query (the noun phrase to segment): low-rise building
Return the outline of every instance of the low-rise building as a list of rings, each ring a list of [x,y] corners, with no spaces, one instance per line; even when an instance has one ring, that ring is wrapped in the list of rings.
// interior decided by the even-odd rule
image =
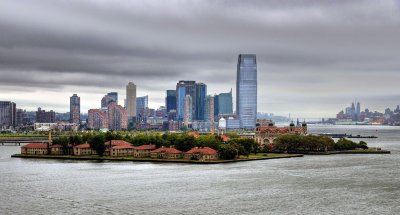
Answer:
[[[154,150],[155,148],[156,150],[156,146],[154,145],[148,144],[144,144],[146,145],[140,145],[142,146],[135,147],[134,152],[134,157],[142,158],[146,157],[150,157],[150,151]]]
[[[50,148],[50,154],[55,155],[62,155],[63,153],[63,147],[61,145],[57,144],[53,145],[51,145]]]
[[[287,127],[277,127],[272,123],[268,124],[270,125],[264,126],[266,125],[258,126],[256,127],[255,134],[255,138],[254,136],[255,141],[262,145],[265,144],[273,143],[274,140],[281,135],[286,134],[293,134],[306,135],[307,133],[307,125],[304,123],[300,125],[300,124],[296,126],[292,123]]]
[[[186,159],[203,160],[201,161],[210,160],[218,160],[218,151],[208,147],[195,147],[193,148],[184,154],[184,158]]]
[[[112,147],[111,150],[111,156],[132,156],[134,152],[135,147],[131,145],[125,144],[127,145],[117,145]]]
[[[178,159],[183,157],[183,152],[174,148],[166,148],[162,147],[151,151],[150,154],[151,158],[168,159]]]
[[[85,143],[86,144],[81,144],[73,147],[73,154],[78,156],[89,155],[95,155],[96,153],[96,151],[91,148],[89,144]]]
[[[104,143],[106,148],[104,154],[105,156],[109,156],[111,155],[111,151],[112,147],[117,146],[124,146],[131,145],[131,143],[121,140],[111,140],[109,141],[108,141]]]
[[[45,155],[49,154],[49,144],[47,143],[30,143],[21,147],[21,154],[38,155]]]

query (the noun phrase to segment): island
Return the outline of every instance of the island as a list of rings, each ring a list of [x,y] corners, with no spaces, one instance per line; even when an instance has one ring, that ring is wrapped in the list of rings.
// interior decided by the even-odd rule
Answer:
[[[168,162],[179,163],[210,164],[260,160],[302,157],[306,155],[356,154],[386,154],[391,152],[377,148],[369,148],[364,140],[357,143],[341,137],[336,143],[331,137],[305,134],[291,133],[279,134],[273,141],[260,144],[256,139],[248,135],[242,136],[236,133],[224,134],[201,134],[197,132],[167,133],[146,133],[112,132],[76,132],[53,139],[50,131],[46,142],[32,142],[21,146],[21,153],[11,156],[17,158],[65,159],[84,160],[130,161],[151,162]]]

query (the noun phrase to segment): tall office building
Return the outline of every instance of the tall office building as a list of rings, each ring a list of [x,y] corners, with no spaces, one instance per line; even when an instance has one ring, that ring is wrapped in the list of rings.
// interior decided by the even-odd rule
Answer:
[[[36,113],[36,122],[41,123],[55,123],[55,112],[52,110],[51,110],[47,112],[39,107]]]
[[[206,98],[205,109],[205,116],[204,114],[205,121],[209,122],[210,123],[210,127],[211,133],[214,133],[214,120],[215,122],[214,115],[215,117],[214,109],[215,97],[210,95],[209,94]]]
[[[19,126],[24,125],[24,118],[26,118],[26,110],[20,109],[16,109],[16,126]]]
[[[136,86],[133,82],[129,82],[127,86],[126,87],[126,101],[127,115],[129,120],[137,115],[136,110]]]
[[[116,92],[110,92],[106,94],[108,95],[108,96],[112,98],[114,102],[116,102],[118,105],[118,93]]]
[[[177,101],[176,99],[177,97],[176,90],[167,90],[166,93],[166,99],[165,103],[167,113],[171,111],[172,110],[176,110]]]
[[[237,71],[237,80],[236,87],[237,93],[236,112],[237,116],[240,121],[240,127],[244,129],[254,129],[256,125],[257,107],[257,70],[256,55],[252,54],[240,54],[238,58]]]
[[[203,83],[196,83],[195,86],[195,104],[194,102],[195,108],[195,120],[204,120],[208,117],[205,117],[205,109],[206,105],[205,105],[207,93],[207,86]]]
[[[113,98],[107,95],[106,95],[102,97],[101,102],[101,108],[102,110],[106,110],[108,106],[111,102],[114,102]]]
[[[104,96],[103,97],[101,101],[101,106],[102,110],[107,110],[108,105],[113,102],[117,103],[118,105],[118,93],[116,92],[112,92],[108,93]]]
[[[215,116],[218,116],[219,114],[219,95],[215,95],[214,98],[214,112]]]
[[[148,107],[148,97],[147,95],[142,97],[137,97],[136,100],[136,112],[137,116],[143,116],[145,115],[145,111]]]
[[[221,93],[218,95],[216,100],[219,100],[213,105],[218,105],[218,109],[217,107],[218,112],[214,114],[217,114],[215,115],[222,114],[233,114],[232,89],[231,90],[231,91],[227,93]]]
[[[0,101],[0,130],[6,130],[4,129],[14,128],[16,125],[16,105],[14,102],[6,101]]]
[[[361,112],[361,107],[360,102],[357,102],[356,111],[356,118],[358,122],[360,120]]]
[[[70,121],[71,123],[80,124],[80,97],[77,96],[77,94],[72,94],[74,95],[70,97]]]
[[[89,109],[88,112],[88,128],[91,129],[99,129],[108,128],[108,118],[107,113],[99,109]]]
[[[184,104],[185,96],[187,95],[191,96],[192,102],[192,106],[191,104],[192,110],[191,109],[192,114],[195,112],[193,108],[195,108],[194,102],[192,101],[195,101],[195,89],[196,91],[195,85],[195,81],[185,81],[181,80],[177,83],[176,90],[176,98],[177,106],[176,104],[177,112],[177,116],[178,120],[182,121],[184,118],[184,112],[185,102]],[[190,117],[193,118],[193,116]]]
[[[126,130],[128,127],[128,121],[127,110],[121,106],[114,102],[110,104],[109,103],[107,115],[108,115],[108,128],[111,130],[118,130],[116,131],[122,130]]]
[[[184,117],[183,122],[184,120],[184,126],[188,127],[189,123],[190,122],[192,121],[192,117],[193,113],[192,112],[193,108],[192,107],[193,102],[192,101],[192,97],[190,95],[186,95],[184,99]]]

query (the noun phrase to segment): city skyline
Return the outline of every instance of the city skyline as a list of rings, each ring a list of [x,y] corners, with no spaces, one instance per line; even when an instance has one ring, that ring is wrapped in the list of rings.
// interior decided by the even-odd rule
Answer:
[[[337,2],[317,1],[303,1],[287,5],[283,1],[221,2],[196,1],[160,3],[150,1],[146,3],[121,1],[116,4],[104,2],[74,2],[36,1],[29,5],[18,2],[5,0],[0,9],[0,30],[2,34],[0,41],[0,101],[14,101],[19,107],[34,112],[38,107],[59,112],[68,112],[68,98],[76,92],[81,98],[81,112],[85,113],[89,109],[98,107],[99,100],[108,92],[118,92],[120,106],[126,96],[124,87],[129,80],[137,84],[137,97],[149,95],[149,107],[154,108],[165,104],[165,90],[173,88],[178,80],[192,80],[207,84],[207,93],[213,95],[233,89],[233,103],[236,103],[235,74],[235,63],[238,53],[257,53],[259,82],[258,87],[258,111],[301,118],[322,117],[334,117],[339,109],[355,99],[369,106],[371,110],[383,110],[387,107],[395,108],[399,102],[400,96],[397,90],[400,62],[398,53],[400,32],[397,27],[400,22],[399,1],[363,1],[363,5],[356,1]]]

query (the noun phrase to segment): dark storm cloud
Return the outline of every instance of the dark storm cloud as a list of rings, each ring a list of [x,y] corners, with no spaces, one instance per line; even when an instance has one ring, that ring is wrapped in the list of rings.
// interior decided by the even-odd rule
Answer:
[[[151,103],[162,104],[165,89],[174,89],[177,80],[190,79],[207,83],[209,93],[225,92],[235,87],[236,61],[238,53],[257,53],[259,77],[259,110],[271,112],[294,112],[307,115],[311,100],[315,109],[324,109],[328,115],[353,98],[362,98],[378,107],[373,98],[382,95],[376,102],[380,104],[385,103],[392,106],[400,100],[394,80],[399,78],[400,60],[400,22],[399,1],[375,1],[371,0],[349,1],[307,0],[296,1],[280,0],[258,1],[108,1],[47,1],[19,1],[3,0],[0,9],[0,79],[1,99],[5,99],[6,91],[17,93],[19,86],[46,92],[68,89],[80,89],[79,93],[91,93],[90,88],[106,92],[110,89],[118,89],[121,94],[127,82],[133,81],[138,85],[140,94],[149,94]],[[329,97],[334,99],[337,105],[324,106]],[[90,97],[90,105],[99,102]]]

